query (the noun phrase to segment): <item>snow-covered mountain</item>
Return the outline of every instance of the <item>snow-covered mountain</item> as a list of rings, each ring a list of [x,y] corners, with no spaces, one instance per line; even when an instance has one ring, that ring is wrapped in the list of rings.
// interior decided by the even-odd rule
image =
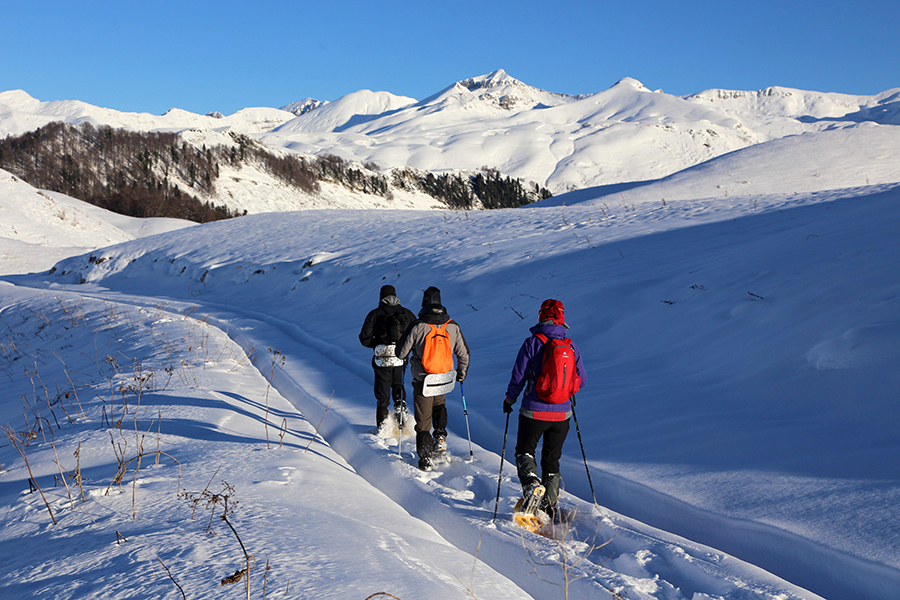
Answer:
[[[649,90],[642,83],[627,77],[606,91],[579,97],[556,94],[533,88],[501,72],[461,81],[424,100],[380,114],[362,111],[357,119],[316,120],[315,111],[260,136],[264,144],[313,153],[328,146],[346,158],[388,165],[404,164],[428,170],[492,166],[509,175],[538,182],[555,193],[592,186],[660,178],[729,152],[791,135],[813,134],[838,127],[857,127],[870,114],[874,123],[893,125],[900,123],[896,116],[897,90],[873,96],[855,96],[777,88],[754,92],[711,90],[683,98]]]
[[[50,122],[61,121],[76,125],[87,121],[96,126],[105,125],[116,128],[123,128],[139,131],[184,131],[193,129],[215,131],[227,131],[232,130],[252,135],[267,131],[294,118],[294,114],[286,110],[262,107],[243,109],[227,116],[201,115],[174,108],[161,115],[122,112],[111,109],[98,107],[74,100],[52,101],[43,102],[33,98],[23,90],[0,92],[0,137],[19,134],[39,128]]]
[[[219,119],[174,109],[161,116],[120,112],[73,101],[39,102],[22,91],[0,92],[0,135],[23,133],[57,119],[77,124],[82,121],[141,130],[191,131],[191,143],[212,145],[216,134],[231,131],[252,135],[269,147],[309,155],[330,154],[361,163],[376,164],[383,168],[408,166],[428,171],[497,169],[504,174],[543,185],[556,193],[597,186],[659,179],[727,153],[793,135],[815,136],[827,130],[900,125],[900,90],[891,90],[870,97],[773,87],[757,91],[709,90],[683,97],[652,91],[634,79],[625,78],[607,90],[584,96],[559,94],[534,88],[500,71],[459,81],[422,100],[362,89],[329,103],[308,99],[278,108],[249,108]],[[300,208],[310,205],[306,198],[286,205]],[[228,192],[253,191],[253,183]],[[240,208],[258,212],[252,202]],[[213,199],[217,204],[230,202],[226,197]]]

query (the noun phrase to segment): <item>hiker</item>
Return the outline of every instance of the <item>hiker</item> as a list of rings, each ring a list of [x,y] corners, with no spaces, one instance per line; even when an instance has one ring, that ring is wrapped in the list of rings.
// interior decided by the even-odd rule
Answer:
[[[429,372],[448,372],[453,369],[452,356],[448,356],[449,366],[438,371],[426,369],[427,365],[423,365],[423,355],[428,363],[430,358],[426,354],[426,340],[432,332],[432,325],[437,329],[436,334],[443,334],[448,342],[449,352],[456,357],[456,381],[463,382],[466,376],[469,362],[469,350],[459,325],[448,316],[446,309],[441,303],[440,289],[432,286],[425,290],[418,318],[398,342],[396,354],[400,358],[405,358],[409,355],[413,389],[416,439],[416,450],[419,457],[419,469],[426,470],[432,467],[434,453],[446,451],[447,422],[446,395],[423,396],[424,381]]]
[[[535,488],[542,485],[545,491],[540,508],[552,518],[556,515],[561,479],[559,462],[570,425],[569,421],[574,403],[574,394],[586,380],[581,354],[575,344],[571,341],[571,354],[563,360],[570,360],[569,369],[573,364],[578,378],[573,378],[566,372],[567,380],[559,385],[553,394],[547,391],[546,376],[559,375],[542,371],[545,361],[545,345],[550,344],[551,348],[558,344],[555,340],[565,340],[568,327],[565,322],[563,304],[559,300],[547,299],[540,307],[538,324],[530,328],[531,336],[524,341],[518,353],[511,375],[503,405],[504,413],[511,413],[520,392],[524,391],[520,412],[515,452],[517,472],[526,499],[530,497]],[[538,478],[535,456],[538,442],[543,437],[541,457],[541,478]],[[547,359],[548,372],[551,365],[560,364],[560,360]]]
[[[372,364],[374,371],[374,394],[377,402],[376,415],[376,426],[380,428],[389,415],[392,399],[398,422],[401,428],[406,396],[403,381],[407,362],[396,357],[395,348],[396,342],[416,318],[412,311],[403,307],[397,297],[395,288],[390,285],[383,285],[380,290],[379,306],[367,314],[359,335],[359,340],[363,346],[374,349]]]

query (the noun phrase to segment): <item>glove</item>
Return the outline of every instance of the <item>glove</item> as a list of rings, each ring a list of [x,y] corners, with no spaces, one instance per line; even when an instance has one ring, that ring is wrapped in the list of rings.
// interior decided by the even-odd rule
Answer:
[[[504,398],[503,405],[503,409],[504,413],[512,413],[513,411],[513,404],[509,402],[508,398]]]

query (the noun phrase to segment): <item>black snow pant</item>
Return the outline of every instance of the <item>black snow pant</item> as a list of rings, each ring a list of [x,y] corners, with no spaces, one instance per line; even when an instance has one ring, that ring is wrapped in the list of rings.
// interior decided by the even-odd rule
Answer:
[[[535,456],[539,440],[543,437],[541,457],[541,483],[546,488],[545,497],[545,505],[555,512],[561,481],[559,461],[562,455],[562,449],[570,427],[570,421],[541,421],[520,415],[515,453],[518,477],[524,489],[538,480]]]
[[[374,378],[374,394],[377,402],[376,415],[376,424],[379,428],[390,412],[391,400],[395,410],[399,410],[405,402],[406,395],[403,382],[406,365],[395,367],[380,367],[375,365],[373,360]]]
[[[414,409],[417,452],[420,460],[428,460],[431,456],[435,438],[447,438],[447,423],[448,419],[446,405],[446,395],[427,397],[422,395],[423,381],[413,380]]]

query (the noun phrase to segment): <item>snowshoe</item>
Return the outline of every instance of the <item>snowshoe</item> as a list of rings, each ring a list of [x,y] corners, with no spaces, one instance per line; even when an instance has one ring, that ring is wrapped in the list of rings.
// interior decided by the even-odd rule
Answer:
[[[515,524],[534,533],[539,533],[550,521],[546,514],[539,510],[542,501],[546,490],[543,485],[534,485],[530,489],[517,503],[514,509],[513,518]]]
[[[445,438],[435,437],[430,458],[431,464],[431,468],[434,469],[446,466],[452,462],[452,456],[447,450],[446,442]]]

